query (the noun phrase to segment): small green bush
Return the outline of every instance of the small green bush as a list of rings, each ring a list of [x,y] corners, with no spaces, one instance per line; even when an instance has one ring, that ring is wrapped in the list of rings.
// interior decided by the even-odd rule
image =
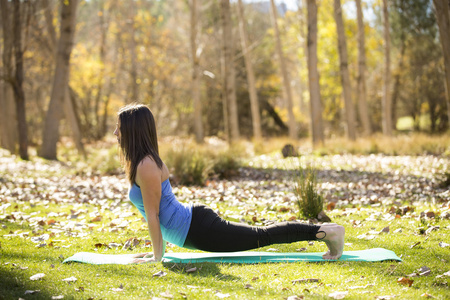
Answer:
[[[214,158],[213,163],[212,169],[214,174],[212,175],[216,175],[221,179],[226,179],[236,175],[238,175],[240,166],[241,168],[241,163],[236,153],[232,151],[223,151],[218,153],[216,157]]]
[[[300,212],[300,216],[309,219],[317,218],[319,213],[323,210],[323,205],[324,201],[322,196],[317,192],[316,171],[311,167],[304,169],[300,166],[297,170],[297,173],[295,177],[295,186],[294,193],[297,198],[297,202]]]
[[[211,167],[211,160],[210,155],[207,155],[206,152],[202,151],[191,146],[183,146],[177,149],[173,148],[167,151],[165,159],[166,164],[170,169],[176,183],[183,185],[204,185]]]

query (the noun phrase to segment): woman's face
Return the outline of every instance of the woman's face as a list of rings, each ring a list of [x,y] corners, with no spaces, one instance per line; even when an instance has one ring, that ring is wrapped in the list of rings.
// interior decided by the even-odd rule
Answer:
[[[114,135],[116,135],[118,143],[120,144],[120,128],[119,119],[116,124],[116,129],[115,127]]]

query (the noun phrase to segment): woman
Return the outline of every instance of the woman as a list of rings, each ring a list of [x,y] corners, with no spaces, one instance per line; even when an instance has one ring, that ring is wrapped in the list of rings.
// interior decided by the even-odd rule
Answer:
[[[342,255],[345,231],[343,227],[335,224],[311,225],[294,222],[284,222],[265,227],[259,227],[227,221],[221,218],[211,209],[203,205],[188,205],[178,202],[173,194],[169,179],[169,170],[159,157],[157,135],[154,117],[147,106],[138,104],[132,104],[124,107],[119,111],[117,127],[114,132],[120,145],[122,161],[129,181],[131,185],[129,192],[130,199],[147,221],[153,248],[153,254],[144,253],[136,255],[135,263],[154,261],[161,261],[165,251],[165,240],[178,246],[193,249],[214,252],[242,251],[279,243],[288,243],[306,240],[321,240],[325,242],[329,250],[323,255],[323,259],[337,259]]]

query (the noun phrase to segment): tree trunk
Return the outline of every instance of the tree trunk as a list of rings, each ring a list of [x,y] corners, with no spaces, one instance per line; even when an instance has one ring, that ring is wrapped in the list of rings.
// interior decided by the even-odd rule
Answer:
[[[334,15],[336,24],[338,41],[338,46],[340,62],[341,83],[342,83],[344,101],[345,105],[345,110],[347,129],[347,135],[350,140],[356,140],[356,127],[355,120],[354,105],[352,100],[351,89],[350,77],[348,67],[348,57],[346,40],[343,20],[342,13],[342,9],[340,0],[334,0]]]
[[[238,115],[236,99],[235,77],[234,56],[234,44],[232,32],[231,13],[229,0],[221,0],[221,15],[223,35],[222,46],[222,53],[223,57],[222,64],[224,78],[223,89],[223,94],[228,110],[228,121],[230,132],[230,137],[229,141],[233,142],[239,139],[239,132]]]
[[[82,138],[79,119],[76,114],[76,110],[71,100],[69,88],[68,83],[66,86],[64,98],[64,105],[65,115],[67,120],[71,127],[74,140],[76,146],[79,153],[83,155],[84,158],[87,158],[86,153],[84,147],[82,143]]]
[[[23,58],[21,28],[21,18],[20,11],[21,7],[20,0],[13,0],[14,12],[14,20],[13,25],[15,61],[15,75],[13,81],[13,88],[16,105],[16,110],[19,139],[19,154],[22,160],[29,160],[28,151],[28,140],[25,105],[25,97],[23,89]]]
[[[8,150],[12,153],[15,153],[17,140],[16,110],[13,95],[12,85],[13,79],[12,57],[13,41],[13,36],[9,33],[13,30],[10,16],[11,14],[10,2],[7,0],[0,0],[1,19],[3,31],[3,51],[2,55],[3,67],[3,74],[4,80],[2,86],[0,101],[0,105],[2,112],[2,116],[0,119],[0,146]]]
[[[357,9],[358,35],[358,67],[357,90],[358,107],[359,115],[360,119],[363,126],[363,131],[366,136],[370,135],[372,132],[369,116],[367,103],[366,82],[365,74],[366,72],[366,65],[365,42],[365,35],[363,17],[363,13],[361,4],[361,0],[355,0]]]
[[[391,136],[393,128],[392,123],[392,100],[390,92],[391,75],[390,66],[390,34],[389,30],[390,26],[389,23],[388,4],[387,0],[383,0],[384,39],[385,44],[384,51],[385,58],[384,83],[383,88],[382,111],[382,127],[384,135]]]
[[[128,22],[129,26],[129,34],[130,36],[128,45],[129,51],[129,55],[131,60],[130,65],[130,91],[129,96],[126,102],[130,103],[131,102],[139,102],[138,95],[138,85],[137,81],[138,77],[137,74],[136,51],[135,27],[135,23],[134,19],[136,14],[135,9],[136,11],[135,5],[136,5],[135,1],[129,1],[129,18]]]
[[[49,1],[50,0],[42,0],[42,7],[44,11],[44,14],[46,22],[47,32],[50,38],[50,40],[51,50],[55,52],[56,54],[56,44],[57,42],[55,29],[53,25],[53,16],[50,8]]]
[[[253,72],[252,60],[248,40],[246,27],[244,10],[242,0],[238,0],[238,10],[239,24],[241,45],[244,58],[247,76],[248,85],[250,100],[252,120],[253,130],[253,135],[256,140],[260,140],[262,138],[261,127],[260,113],[259,104],[256,87],[254,71]]]
[[[105,78],[105,71],[106,41],[109,24],[105,22],[105,15],[104,2],[103,0],[99,2],[99,22],[100,32],[99,55],[100,68],[97,80],[97,93],[94,102],[95,124],[96,128],[95,133],[95,138],[99,139],[103,137],[102,132],[102,126],[100,118],[100,107],[104,95],[103,90]]]
[[[317,25],[317,7],[316,0],[307,0],[308,20],[308,32],[307,36],[308,44],[307,60],[308,66],[309,88],[310,92],[310,99],[311,121],[313,145],[324,144],[324,139],[322,115],[322,109],[320,93],[319,75],[317,65],[318,61],[317,52],[317,34],[318,30]]]
[[[283,88],[285,101],[288,112],[289,136],[292,139],[297,139],[297,131],[295,117],[293,111],[293,103],[289,75],[287,70],[283,53],[282,48],[278,25],[277,20],[277,12],[274,0],[271,0],[271,15],[272,23],[274,28],[276,43],[276,47],[278,55],[283,81]]]
[[[440,35],[440,39],[442,46],[443,54],[444,58],[445,74],[446,100],[447,104],[448,126],[450,129],[450,2],[447,0],[433,0]]]
[[[198,16],[199,9],[197,0],[191,0],[190,7],[191,18],[190,39],[191,52],[192,70],[192,88],[191,90],[194,107],[194,127],[196,139],[196,143],[203,143],[204,137],[202,117],[202,110],[200,90],[200,66],[199,62],[201,53],[201,49],[199,49],[197,44],[198,24],[199,19]]]
[[[404,61],[404,56],[406,48],[406,43],[404,39],[404,37],[401,42],[400,55],[398,67],[398,70],[394,77],[394,84],[392,96],[392,124],[397,124],[397,104],[400,92],[400,83],[401,73],[403,69]]]
[[[306,19],[303,0],[297,0],[298,10],[299,22],[300,28],[299,33],[301,42],[300,42],[304,52],[304,57],[306,57],[307,50],[306,35],[305,31],[306,25],[305,19]],[[300,72],[303,68],[305,64],[305,58],[299,58],[298,64],[299,74],[299,103],[300,111],[304,112],[306,116],[308,109],[305,102],[304,92],[306,88]]]
[[[41,147],[40,156],[47,159],[57,159],[57,143],[59,139],[59,122],[62,116],[65,95],[68,83],[69,66],[75,28],[75,19],[77,3],[78,0],[62,0],[61,3],[62,8],[61,11],[60,38],[59,38],[55,72],[51,97],[44,128],[42,145]]]

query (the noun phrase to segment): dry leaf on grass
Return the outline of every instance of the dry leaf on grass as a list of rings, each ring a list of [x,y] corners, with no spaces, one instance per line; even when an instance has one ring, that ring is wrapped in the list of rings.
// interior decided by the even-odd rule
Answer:
[[[121,285],[117,288],[112,288],[112,291],[117,292],[122,292],[124,289],[122,284],[119,284]]]
[[[398,283],[404,285],[409,285],[407,286],[411,287],[414,281],[414,280],[404,277],[402,277],[397,280]]]
[[[44,273],[43,273],[38,273],[30,277],[30,280],[34,280],[32,281],[41,279],[46,276],[45,275]]]
[[[419,245],[421,242],[419,242],[421,241],[417,242],[409,247],[411,248],[411,249]]]
[[[328,294],[328,297],[330,297],[334,299],[343,299],[347,296],[348,292],[349,291],[338,291]]]
[[[192,273],[197,271],[197,267],[192,267],[194,268],[190,268],[185,271],[187,273]]]
[[[231,295],[227,293],[228,294],[224,294],[220,292],[218,292],[214,295],[222,299],[225,298],[229,297]]]
[[[244,288],[247,289],[254,289],[254,287],[250,284],[245,284]]]
[[[26,290],[24,294],[25,295],[30,295],[35,294],[40,292],[40,290]]]
[[[443,248],[448,247],[450,246],[450,244],[448,244],[444,242],[439,242],[439,246]]]
[[[290,296],[286,299],[289,300],[300,300],[304,299],[304,297],[302,294],[301,296],[293,295],[294,296]]]
[[[320,280],[321,279],[314,278],[310,278],[308,279],[300,279],[292,280],[293,285],[294,284],[299,283],[306,283],[319,282]]]
[[[60,295],[56,296],[52,296],[51,299],[53,300],[57,300],[64,299],[64,296],[63,295]]]
[[[63,279],[61,280],[69,283],[73,282],[76,282],[77,280],[77,278],[73,276],[68,278]]]
[[[163,277],[167,275],[167,273],[163,271],[158,271],[158,272],[153,274],[152,277]]]
[[[165,298],[169,298],[172,299],[173,297],[173,295],[171,294],[167,291],[165,292],[160,293],[160,297],[161,296]]]

